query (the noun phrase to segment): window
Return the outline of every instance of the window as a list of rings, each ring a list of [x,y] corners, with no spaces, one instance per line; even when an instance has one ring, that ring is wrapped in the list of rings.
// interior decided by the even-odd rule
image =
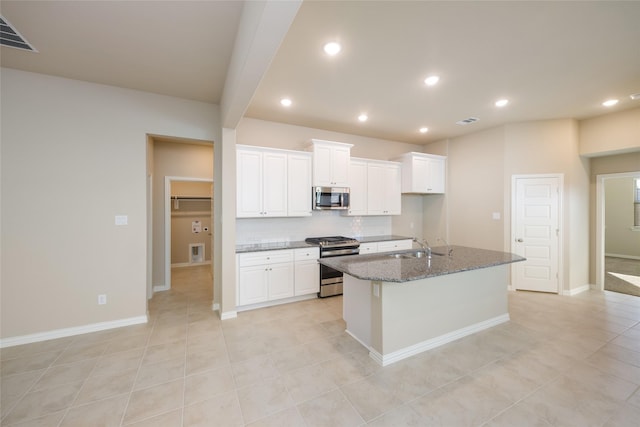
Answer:
[[[634,198],[634,227],[640,228],[640,178],[636,178],[634,179],[635,185],[634,191],[635,189]]]

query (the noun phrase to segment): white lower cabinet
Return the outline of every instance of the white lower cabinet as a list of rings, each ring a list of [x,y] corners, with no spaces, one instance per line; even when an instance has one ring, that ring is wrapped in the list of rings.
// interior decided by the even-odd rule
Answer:
[[[377,248],[379,243],[375,242],[370,242],[372,243],[361,243],[359,249],[359,253],[362,254],[373,254],[378,252]]]
[[[273,264],[269,266],[268,277],[268,299],[270,301],[294,296],[294,266],[291,262],[287,263]]]
[[[376,248],[375,252],[368,252],[370,253],[389,252],[401,250],[406,250],[411,249],[413,245],[413,241],[410,239],[404,239],[402,240],[385,241],[374,243],[376,244]]]
[[[318,262],[319,254],[319,247],[296,249],[294,255],[295,264],[294,283],[294,294],[297,296],[312,294],[319,292],[319,266]]]
[[[243,253],[238,256],[238,305],[249,305],[293,296],[294,282],[293,250],[278,250],[276,251],[266,251]]]
[[[317,260],[319,256],[319,248],[315,247],[308,248],[252,252],[238,254],[237,259],[238,264],[237,305],[243,306],[270,302],[292,297],[317,293],[319,289],[319,266]]]
[[[268,279],[267,268],[264,266],[255,266],[251,267],[241,267],[239,270],[239,289],[238,296],[239,298],[238,305],[245,305],[258,303],[267,301],[268,295]]]

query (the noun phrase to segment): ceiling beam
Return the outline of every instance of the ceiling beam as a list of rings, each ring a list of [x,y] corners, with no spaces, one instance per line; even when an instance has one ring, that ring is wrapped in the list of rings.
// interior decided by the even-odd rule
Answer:
[[[279,47],[296,15],[303,0],[287,1],[268,1],[247,1],[244,5],[231,59],[228,70],[221,101],[222,124],[224,128],[234,129],[244,114],[262,78],[267,71]]]

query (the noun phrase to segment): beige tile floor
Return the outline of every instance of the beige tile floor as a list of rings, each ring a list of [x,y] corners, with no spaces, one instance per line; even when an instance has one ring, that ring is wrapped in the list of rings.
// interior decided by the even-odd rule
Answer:
[[[640,298],[613,293],[591,291],[574,297],[520,292],[510,294],[510,322],[387,367],[377,367],[361,346],[344,333],[340,297],[309,301],[241,313],[237,319],[221,322],[211,310],[211,291],[200,283],[211,283],[208,268],[176,269],[173,290],[155,295],[151,303],[149,324],[2,349],[1,412],[3,426],[331,426],[639,426],[640,414]]]

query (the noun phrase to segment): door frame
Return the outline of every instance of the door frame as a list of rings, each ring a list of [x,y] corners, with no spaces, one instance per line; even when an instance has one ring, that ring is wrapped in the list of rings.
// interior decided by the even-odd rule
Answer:
[[[207,178],[181,177],[177,176],[165,176],[164,197],[164,225],[165,237],[164,241],[165,265],[165,279],[163,289],[156,287],[154,291],[162,291],[171,289],[171,183],[175,181],[190,182],[208,182],[213,184],[213,179]],[[212,208],[212,219],[214,214]],[[213,253],[212,255],[212,263],[213,261]]]
[[[605,174],[600,174],[596,175],[596,218],[595,249],[595,287],[597,290],[604,291],[605,275],[605,265],[604,261],[605,255],[605,189],[605,180],[613,178],[637,177],[640,175],[640,171],[634,172],[613,173]]]
[[[515,254],[516,226],[516,203],[517,187],[516,183],[518,179],[537,178],[535,179],[546,178],[558,178],[558,251],[558,295],[565,295],[564,286],[563,252],[564,244],[563,240],[564,210],[563,204],[564,196],[564,173],[549,173],[547,174],[520,174],[512,175],[511,184],[511,215],[510,236],[509,251]],[[514,262],[511,266],[511,277],[509,289],[513,291],[517,290],[515,283],[517,265]]]

